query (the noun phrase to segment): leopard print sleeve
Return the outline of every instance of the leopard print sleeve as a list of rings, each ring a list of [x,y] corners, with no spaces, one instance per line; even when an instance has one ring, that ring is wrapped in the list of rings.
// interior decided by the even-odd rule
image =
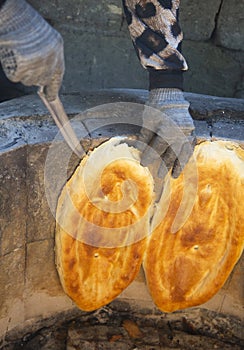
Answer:
[[[179,48],[183,38],[183,35],[178,22],[178,13],[180,0],[122,0],[125,15],[128,25],[130,35],[138,56],[143,67],[147,69],[159,70],[184,71],[188,69],[186,61],[182,54],[180,52]]]

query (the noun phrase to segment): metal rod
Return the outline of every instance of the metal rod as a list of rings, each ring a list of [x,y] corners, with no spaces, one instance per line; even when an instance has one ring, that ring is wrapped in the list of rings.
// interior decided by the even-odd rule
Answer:
[[[71,125],[68,117],[65,111],[62,103],[58,96],[55,100],[51,101],[47,100],[43,91],[43,87],[40,87],[38,91],[39,96],[50,113],[65,140],[74,153],[80,158],[84,157],[85,152],[80,143]]]

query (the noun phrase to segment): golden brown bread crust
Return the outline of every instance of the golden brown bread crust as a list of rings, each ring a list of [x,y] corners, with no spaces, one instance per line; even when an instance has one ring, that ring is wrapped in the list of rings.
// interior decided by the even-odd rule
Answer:
[[[86,167],[91,157],[86,157],[82,162],[64,188],[58,201],[56,235],[56,262],[61,282],[65,292],[82,310],[89,311],[97,309],[109,303],[117,296],[132,282],[139,271],[146,246],[146,237],[149,231],[149,222],[150,208],[153,203],[153,181],[148,169],[142,167],[127,145],[119,146],[112,139],[92,152],[95,157],[91,165],[91,169],[95,162],[96,167],[102,171],[95,174],[95,170],[88,171],[88,180],[91,185],[90,189],[86,187],[84,181]],[[113,161],[107,165],[103,162],[103,158],[114,152],[115,156]],[[117,208],[116,203],[122,203],[122,208]],[[128,179],[134,183],[124,182]]]
[[[90,189],[84,188],[84,170],[90,157],[84,159],[64,188],[58,202],[56,236],[56,262],[61,282],[65,291],[81,309],[88,311],[94,310],[112,301],[132,282],[139,270],[143,257],[143,264],[149,289],[155,304],[162,310],[168,312],[202,304],[207,301],[222,287],[242,253],[244,240],[243,205],[244,191],[244,150],[234,143],[222,141],[200,143],[195,150],[198,173],[198,190],[194,206],[190,216],[180,230],[172,234],[171,229],[183,196],[184,184],[184,173],[176,180],[169,178],[171,193],[167,214],[150,236],[149,243],[146,237],[150,229],[149,220],[152,215],[153,191],[153,182],[147,169],[140,166],[135,155],[129,152],[127,146],[122,150],[116,151],[112,160],[105,168],[100,163],[102,171],[94,175],[92,171],[88,173],[91,184]],[[108,161],[116,146],[112,141],[107,156]],[[123,182],[127,179],[131,180],[137,185],[137,190],[129,183]],[[119,212],[113,204],[122,203]],[[188,194],[189,203],[193,195],[193,191]],[[162,197],[161,203],[163,207],[167,201]],[[99,156],[94,162],[99,168]],[[158,215],[157,208],[163,208],[157,205],[154,217]],[[100,187],[96,180],[99,174]],[[192,172],[192,182],[194,179],[194,172]],[[106,156],[103,149],[102,155]]]
[[[160,309],[166,312],[171,312],[176,310],[199,305],[209,300],[224,284],[242,253],[244,240],[244,222],[243,218],[244,206],[244,150],[234,143],[222,141],[204,142],[197,146],[194,153],[197,161],[198,175],[198,186],[197,197],[191,215],[180,230],[173,234],[171,228],[181,201],[184,181],[183,174],[176,180],[170,179],[171,189],[171,199],[167,214],[164,219],[154,231],[150,237],[143,264],[146,276],[148,288],[155,303]]]

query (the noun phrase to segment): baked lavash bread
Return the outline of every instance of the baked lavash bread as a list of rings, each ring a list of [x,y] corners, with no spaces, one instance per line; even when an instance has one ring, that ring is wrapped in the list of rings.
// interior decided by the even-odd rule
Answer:
[[[194,200],[191,214],[185,221],[180,229],[175,232],[172,228],[182,197],[183,192],[190,184],[194,171],[188,170],[189,177],[188,182],[184,180],[184,171],[178,179],[168,178],[170,189],[170,199],[167,213],[161,222],[152,233],[145,254],[143,265],[150,294],[158,308],[165,312],[170,312],[202,304],[209,300],[224,284],[241,255],[243,250],[244,240],[244,150],[236,144],[229,141],[218,141],[210,142],[206,141],[196,146],[194,153],[197,167],[198,187],[194,198],[190,198],[194,191],[188,191],[188,201]]]
[[[153,179],[148,169],[140,165],[139,158],[139,152],[125,143],[119,138],[114,138],[99,146],[83,159],[74,173],[63,189],[58,201],[56,217],[56,263],[60,279],[64,290],[80,309],[87,311],[95,310],[109,303],[121,293],[134,279],[139,271],[146,246],[146,242],[149,231],[149,221],[154,200]]]

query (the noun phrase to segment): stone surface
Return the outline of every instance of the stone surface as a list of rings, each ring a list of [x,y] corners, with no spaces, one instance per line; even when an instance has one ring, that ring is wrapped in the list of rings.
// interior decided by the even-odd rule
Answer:
[[[36,0],[30,0],[29,2],[46,18],[50,19],[52,21],[64,21],[68,25],[72,23],[81,24],[86,27],[88,23],[93,23],[93,26],[87,27],[87,31],[91,32],[95,32],[100,30],[104,30],[110,28],[115,31],[117,30],[120,23],[118,23],[118,19],[122,17],[122,9],[120,0],[101,0],[98,5],[97,0],[90,0],[89,2],[85,0],[71,0],[67,1],[61,0],[58,1],[58,6],[52,1],[44,0],[41,5],[40,2]]]
[[[226,137],[226,128],[228,131],[228,139],[236,140],[240,140],[244,141],[244,121],[239,121],[237,124],[236,122],[232,123],[231,121],[222,120],[224,121],[220,121],[213,123],[212,132],[212,136],[215,138],[220,138],[225,139]]]
[[[21,146],[11,152],[2,152],[0,159],[0,184],[1,182],[0,191],[0,256],[3,256],[12,252],[16,249],[23,248],[25,243],[26,229],[27,200],[26,193],[26,151],[24,147]]]
[[[34,242],[40,240],[49,239],[53,239],[54,230],[55,226],[55,220],[50,211],[49,208],[45,193],[44,172],[45,160],[47,155],[48,149],[48,145],[42,144],[40,145],[33,145],[32,147],[28,147],[27,171],[28,209],[27,234],[27,242]]]
[[[64,36],[66,52],[65,58],[66,66],[66,73],[61,91],[67,93],[79,91],[82,89],[91,89],[114,88],[118,87],[125,88],[148,88],[147,73],[141,66],[136,55],[129,36],[125,38],[118,35],[115,36],[102,33],[93,34],[81,31],[77,31],[65,29]],[[61,32],[63,32],[63,27],[56,27]]]
[[[216,41],[217,45],[230,49],[237,50],[243,50],[244,46],[244,14],[243,16],[244,10],[244,2],[237,0],[227,1],[229,0],[222,0],[222,4],[218,19],[216,35]]]
[[[84,337],[83,327],[89,325],[89,313],[81,313],[63,292],[56,271],[54,259],[54,232],[55,222],[51,208],[55,208],[58,196],[63,185],[77,166],[79,159],[71,154],[70,150],[60,137],[56,137],[57,129],[41,102],[37,96],[27,96],[0,104],[0,174],[1,180],[0,195],[0,246],[1,250],[0,261],[0,339],[4,337],[9,344],[5,349],[10,349],[16,338],[21,337],[20,343],[11,348],[35,349],[38,343],[45,349],[62,349],[60,340],[67,339],[70,348],[81,348],[91,340]],[[93,314],[93,333],[100,339],[88,345],[106,349],[159,349],[158,340],[162,343],[165,349],[175,347],[193,340],[188,334],[182,335],[182,324],[178,322],[173,334],[174,341],[169,341],[167,333],[155,332],[154,317],[170,319],[167,315],[160,312],[153,303],[146,287],[144,275],[142,270],[137,278],[110,307]],[[78,135],[82,140],[82,144],[86,150],[96,146],[107,138],[119,134],[134,135],[147,95],[146,90],[116,90],[109,91],[85,92],[78,94],[61,96]],[[197,135],[201,138],[222,137],[243,140],[244,130],[244,100],[220,98],[186,93],[186,97],[191,103],[191,112],[195,120]],[[228,315],[241,317],[243,310],[243,288],[239,282],[243,277],[243,257],[225,285],[218,294],[202,307],[203,308]],[[200,348],[207,341],[211,349],[216,345],[228,349],[230,345],[234,348],[240,343],[228,342],[224,335],[213,341],[211,336],[200,333],[202,339],[194,337],[197,345],[192,349]],[[130,337],[122,324],[123,319],[133,320],[139,328],[143,335],[141,342]],[[58,321],[70,320],[78,314],[84,316],[82,328],[65,324],[65,329]],[[129,126],[122,125],[118,112],[111,103],[117,103],[123,107]],[[138,103],[135,114],[124,107],[132,104]],[[115,316],[111,325],[109,320],[115,311],[123,315],[122,319]],[[240,339],[239,331],[230,335],[235,341]],[[48,193],[54,194],[51,202],[46,201]],[[134,319],[136,310],[140,310],[140,317]],[[72,339],[79,339],[81,345],[75,345]],[[181,316],[188,317],[188,312],[182,311]],[[118,332],[112,332],[116,325]],[[47,326],[52,328],[46,332]],[[147,316],[153,314],[153,319]]]
[[[231,98],[227,98],[205,95],[199,94],[185,93],[185,98],[189,101],[190,105],[190,112],[194,120],[204,120],[208,121],[211,120],[216,121],[227,120],[240,121],[244,119],[244,99]]]
[[[121,102],[117,103],[105,104],[92,109],[87,114],[87,118],[83,122],[85,126],[92,138],[96,139],[102,137],[111,137],[114,135],[121,135],[121,136],[130,134],[133,135],[138,135],[140,131],[142,123],[142,119],[144,104]]]
[[[1,141],[3,139],[8,150],[23,143],[24,144],[42,143],[52,141],[57,134],[57,129],[37,95],[30,95],[0,104],[0,121],[1,129],[6,128],[10,130],[6,136],[1,134]],[[87,129],[88,124],[91,124],[91,128],[95,127],[95,122],[91,120],[99,117],[100,123],[97,121],[98,126],[101,126],[101,118],[107,118],[112,116],[105,115],[99,112],[99,116],[96,111],[110,110],[114,113],[111,106],[117,102],[128,102],[142,104],[146,102],[148,94],[147,90],[135,89],[104,89],[106,90],[89,91],[85,91],[75,94],[65,94],[61,96],[64,106],[72,121],[77,120],[82,123],[77,128],[78,136],[83,138],[90,137],[89,131]],[[226,98],[200,94],[189,93],[185,92],[185,97],[190,103],[190,111],[192,116],[195,120],[218,121],[223,119],[237,121],[244,119],[244,99],[238,98]],[[21,131],[16,143],[13,142],[17,131]],[[136,119],[136,124],[141,115],[135,115],[130,117]],[[9,148],[5,138],[11,141]],[[81,125],[84,120],[86,125]],[[83,113],[89,109],[88,113]],[[62,140],[58,137],[57,141]],[[103,105],[110,104],[107,106]]]
[[[45,191],[42,184],[49,185],[49,191],[58,192],[57,185],[61,189],[69,175],[78,163],[78,159],[71,160],[71,166],[65,179],[58,175],[62,173],[63,159],[68,156],[69,151],[53,122],[37,95],[30,95],[0,104],[0,123],[2,130],[9,130],[1,134],[1,140],[5,152],[23,145],[33,145],[28,149],[27,168],[29,175],[28,185],[30,189],[28,193],[32,193],[30,208],[32,212],[32,205],[36,206],[36,213],[31,213],[30,222],[38,222],[34,230],[30,227],[28,235],[30,241],[34,234],[45,238],[45,220],[49,221],[48,204],[44,197]],[[141,122],[141,105],[146,102],[148,94],[147,90],[131,89],[109,89],[94,91],[84,91],[80,93],[63,95],[61,98],[67,112],[70,116],[72,125],[74,126],[78,137],[82,140],[82,144],[85,150],[97,145],[90,137],[107,138],[115,134],[124,135],[128,133],[132,135],[137,134],[139,130],[138,126]],[[238,139],[243,141],[244,133],[243,127],[244,109],[244,100],[203,95],[199,94],[185,93],[185,97],[190,103],[190,112],[195,121],[197,136],[208,138],[212,136]],[[45,155],[50,151],[50,143],[52,142],[52,165],[48,172],[48,177],[44,179],[46,168],[44,164]],[[121,116],[121,112],[115,110],[125,102],[133,103],[127,109],[130,115],[125,114]],[[39,192],[39,200],[35,203],[35,191]],[[133,104],[139,104],[135,109],[134,115]],[[36,162],[43,168],[35,167]],[[43,218],[41,223],[39,220],[39,216]]]
[[[213,1],[209,0],[205,1],[200,1],[184,0],[181,1],[180,14],[180,21],[184,36],[185,40],[201,41],[205,41],[210,39],[215,29],[215,17],[219,10],[222,0],[217,0]]]
[[[52,296],[63,294],[60,284],[55,265],[54,246],[54,236],[53,239],[40,241],[36,240],[36,242],[31,243],[27,244],[27,248],[26,252],[27,256],[26,271],[26,286],[28,290],[28,293],[33,294],[36,292],[45,292]]]
[[[18,324],[23,324],[24,318],[24,303],[25,281],[25,252],[24,248],[16,248],[10,253],[0,257],[0,302],[0,345],[1,343],[1,337],[10,329],[14,328]]]
[[[189,70],[184,74],[185,90],[190,92],[191,91],[196,93],[229,97],[235,97],[236,89],[237,84],[242,80],[244,56],[244,52],[239,52],[240,60],[228,50],[216,46],[211,42],[196,42],[193,46],[190,40],[185,40],[182,46],[182,50],[188,62]],[[243,93],[238,97],[244,97]],[[198,73],[200,69],[201,74]]]

